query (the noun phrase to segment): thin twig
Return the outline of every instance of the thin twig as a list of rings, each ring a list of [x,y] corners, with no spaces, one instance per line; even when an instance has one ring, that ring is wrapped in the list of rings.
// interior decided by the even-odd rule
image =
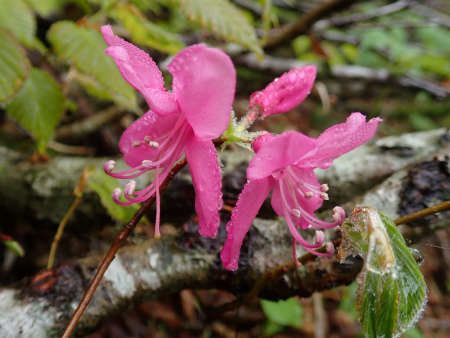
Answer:
[[[57,248],[64,231],[66,225],[69,219],[78,206],[82,200],[82,193],[89,175],[95,170],[91,168],[85,168],[83,171],[79,181],[73,192],[74,196],[76,197],[73,203],[59,224],[57,231],[55,235],[52,243],[48,261],[47,265],[47,269],[52,269],[54,262],[55,257]]]
[[[69,338],[80,318],[94,294],[103,276],[116,254],[118,250],[123,244],[132,232],[139,221],[153,204],[156,198],[155,193],[147,200],[117,236],[97,271],[88,288],[85,292],[80,302],[62,335],[61,338]],[[162,192],[174,177],[186,164],[186,159],[182,159],[174,166],[169,174],[159,187],[159,191]]]
[[[319,5],[317,8],[303,16],[295,23],[282,27],[277,35],[271,36],[270,35],[263,49],[270,49],[289,41],[299,35],[307,32],[312,26],[316,22],[322,18],[327,16],[337,11],[347,8],[358,0],[332,0]]]
[[[393,222],[397,225],[408,223],[423,217],[437,213],[450,210],[450,201],[446,201],[436,205],[413,213],[399,218]]]

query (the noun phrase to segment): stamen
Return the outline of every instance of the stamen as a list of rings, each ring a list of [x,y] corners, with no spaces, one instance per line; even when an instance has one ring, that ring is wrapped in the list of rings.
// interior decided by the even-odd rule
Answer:
[[[141,142],[142,141],[135,141],[132,143],[132,147],[136,147],[140,146]]]
[[[305,197],[308,199],[312,198],[314,195],[315,194],[311,191],[309,191],[305,193]]]
[[[327,242],[326,245],[326,252],[331,255],[333,254],[335,250],[334,246],[332,242]]]
[[[103,166],[104,172],[108,174],[111,173],[114,168],[115,164],[115,161],[111,160],[109,160],[105,162]]]
[[[341,224],[345,218],[345,212],[342,207],[335,206],[337,207],[333,208],[334,216],[333,214],[333,219],[336,223]]]
[[[116,190],[115,188],[112,194],[112,198],[114,202],[119,202],[121,198],[122,194],[122,190],[120,188],[116,188]]]
[[[328,184],[322,184],[320,188],[320,191],[324,193],[328,191],[329,189]]]
[[[323,192],[320,193],[320,198],[324,200],[329,200],[329,197],[327,193]]]
[[[323,232],[321,231],[316,231],[315,236],[315,245],[319,246],[323,245],[323,244],[325,237]]]
[[[148,135],[144,137],[144,142],[146,143],[150,143],[151,141],[150,135],[149,137]]]
[[[142,166],[147,169],[154,169],[154,166],[152,161],[148,160],[143,160],[142,162]]]
[[[301,213],[299,209],[291,209],[291,213],[294,217],[299,218],[301,217]]]
[[[155,141],[151,141],[148,143],[151,148],[156,149],[159,147],[159,143]]]
[[[136,186],[136,181],[132,180],[130,180],[128,184],[125,186],[124,193],[125,197],[128,198],[130,196],[134,194]]]

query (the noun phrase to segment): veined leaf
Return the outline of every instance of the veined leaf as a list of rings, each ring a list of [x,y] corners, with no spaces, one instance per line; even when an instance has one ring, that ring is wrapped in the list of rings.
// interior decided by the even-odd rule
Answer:
[[[358,278],[359,286],[357,294],[357,310],[364,333],[369,337],[382,337],[386,338],[399,336],[414,325],[420,318],[425,308],[427,300],[427,288],[422,274],[410,250],[407,246],[401,234],[391,219],[370,207],[356,208],[350,221],[344,222],[342,226],[342,242],[339,248],[339,254],[342,262],[348,254],[359,255],[365,260],[363,269]]]
[[[34,134],[38,144],[38,149],[41,153],[45,153],[48,142],[51,138],[64,109],[64,97],[61,88],[51,76],[46,72],[36,68],[32,68],[29,77],[25,82],[23,86],[17,94],[6,107],[7,112],[29,131]]]
[[[102,98],[112,100],[126,107],[134,109],[136,106],[136,97],[133,89],[122,77],[112,58],[103,52],[107,46],[99,32],[86,27],[79,27],[75,23],[66,21],[62,21],[53,24],[49,31],[48,37],[57,55],[63,60],[72,64],[76,69],[82,79],[81,84],[92,94]]]
[[[10,33],[0,29],[0,102],[5,102],[15,95],[16,93],[22,86],[29,73],[29,70],[31,66],[26,56],[25,50],[22,47],[13,37]]]
[[[35,18],[26,4],[21,0],[0,0],[0,27],[9,30],[19,41],[28,46],[32,45],[36,29],[36,23]]]
[[[96,170],[89,178],[88,183],[88,187],[96,192],[99,196],[102,204],[107,210],[111,217],[123,223],[126,223],[130,221],[134,215],[139,209],[139,204],[134,204],[126,207],[118,205],[112,200],[111,194],[113,190],[120,186],[118,180],[114,178],[109,176],[102,171]],[[148,222],[144,217],[143,220],[146,224]]]
[[[62,7],[65,2],[64,0],[25,0],[26,3],[35,11],[41,16],[43,17],[47,17]]]
[[[243,46],[254,52],[258,57],[263,58],[263,52],[257,39],[253,28],[239,9],[226,0],[176,0],[180,5],[182,11],[188,19],[202,26],[211,30],[219,36],[228,41],[234,42]]]
[[[169,54],[175,54],[185,47],[185,46],[175,35],[156,24],[147,20],[143,14],[135,7],[129,4],[124,3],[117,6],[113,11],[113,12],[124,28],[128,30],[131,34],[132,40],[138,44],[147,46],[151,48],[156,49]]]

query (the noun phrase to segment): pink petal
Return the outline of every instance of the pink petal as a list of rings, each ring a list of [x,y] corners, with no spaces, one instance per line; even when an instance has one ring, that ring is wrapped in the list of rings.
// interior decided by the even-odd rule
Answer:
[[[174,94],[164,90],[154,89],[148,89],[144,95],[147,102],[151,108],[151,110],[160,116],[165,116],[179,112],[180,112],[180,108],[177,100]]]
[[[176,55],[171,63],[167,67],[169,71],[173,76],[173,90],[178,100],[181,109],[194,130],[195,134],[200,138],[205,139],[211,139],[219,137],[225,130],[228,124],[235,92],[236,74],[234,67],[229,57],[223,52],[217,49],[208,48],[204,45],[196,45],[185,49]]]
[[[119,143],[119,147],[124,156],[124,160],[129,166],[134,167],[140,165],[144,159],[145,160],[153,159],[157,152],[158,151],[150,147],[147,143],[143,143],[137,147],[133,147],[133,142],[138,141],[143,141],[145,136],[149,136],[151,140],[156,140],[168,134],[174,127],[180,115],[181,114],[175,114],[165,117],[161,117],[151,111],[149,111],[128,127],[123,133]]]
[[[214,146],[211,140],[204,141],[193,135],[186,144],[185,151],[188,164],[190,170],[195,191],[195,204],[197,213],[199,217],[199,233],[203,236],[215,238],[218,228],[220,224],[219,210],[221,209],[223,204],[221,194],[221,177],[217,154]]]
[[[162,75],[157,66],[147,53],[133,45],[118,37],[114,36],[112,31],[111,26],[102,26],[101,30],[105,41],[109,47],[104,51],[113,58],[118,67],[120,72],[125,80],[134,88],[140,91],[147,100],[148,97],[147,89],[155,89],[164,90],[164,83]]]
[[[383,120],[379,118],[374,118],[367,122],[365,116],[359,113],[352,113],[347,119],[345,123],[340,124],[330,127],[317,138],[317,152],[309,154],[297,164],[301,167],[316,167],[325,169],[331,166],[333,160],[370,140],[375,134],[379,123]]]
[[[316,70],[315,66],[306,66],[301,68],[295,68],[284,74],[282,76],[271,83],[263,90],[252,94],[250,98],[250,108],[258,104],[262,107],[262,117],[274,114],[283,113],[290,110],[300,104],[310,92],[315,80],[316,74]]]
[[[247,171],[247,177],[251,180],[260,179],[271,175],[291,164],[295,163],[300,158],[316,147],[316,140],[297,132],[288,132],[286,133],[271,139],[262,146],[250,162]]]
[[[314,195],[314,196],[308,199],[300,194],[299,192],[295,191],[295,195],[297,203],[299,203],[303,209],[312,214],[322,206],[323,201],[318,195]],[[320,184],[317,179],[312,169],[304,170],[299,169],[292,166],[291,165],[291,169],[296,173],[297,177],[301,179],[307,183],[312,185],[320,189]],[[280,189],[278,184],[275,184],[273,190],[272,194],[271,203],[272,207],[277,214],[282,217],[289,217],[289,215],[284,215],[282,200]],[[293,199],[291,195],[285,192],[286,194],[285,196],[289,205],[290,205],[292,209],[296,208],[296,204]],[[302,218],[300,218],[299,226],[303,229],[307,229],[310,225]]]
[[[245,236],[265,199],[266,199],[273,185],[273,179],[270,177],[269,177],[258,180],[251,181],[245,185],[236,206],[233,210],[230,222],[228,222],[227,227],[228,234],[227,239],[221,252],[221,258],[224,267],[229,270],[236,270],[238,267],[238,263],[241,247]]]

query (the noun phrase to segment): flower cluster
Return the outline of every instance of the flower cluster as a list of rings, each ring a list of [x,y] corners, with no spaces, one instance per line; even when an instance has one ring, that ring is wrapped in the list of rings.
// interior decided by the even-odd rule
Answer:
[[[196,193],[196,210],[199,216],[200,234],[215,238],[220,221],[218,211],[222,208],[220,171],[215,148],[211,140],[218,137],[225,131],[228,124],[235,90],[236,76],[234,67],[229,57],[220,50],[208,48],[204,45],[191,46],[177,54],[167,68],[173,77],[172,92],[165,90],[162,74],[148,54],[120,38],[114,36],[110,26],[102,26],[102,34],[108,46],[105,52],[113,58],[125,80],[133,87],[142,93],[150,108],[148,112],[132,124],[122,135],[119,145],[125,161],[131,168],[121,172],[113,172],[115,161],[107,161],[104,166],[105,172],[111,176],[120,179],[132,179],[154,169],[156,176],[155,181],[141,191],[136,191],[136,181],[130,180],[123,191],[127,202],[121,202],[122,191],[118,187],[111,196],[117,204],[124,206],[144,201],[155,193],[157,198],[157,218],[155,226],[155,236],[159,237],[159,186],[168,175],[174,164],[185,154]]]
[[[102,34],[108,46],[105,52],[113,58],[125,80],[142,94],[151,110],[132,124],[122,135],[119,146],[126,162],[131,168],[121,172],[114,172],[115,161],[107,161],[104,166],[105,172],[115,178],[130,180],[123,190],[117,188],[112,194],[113,201],[124,206],[143,201],[156,194],[157,214],[155,225],[155,236],[159,237],[159,212],[160,208],[159,187],[174,165],[185,154],[190,171],[196,195],[195,205],[199,220],[199,231],[203,236],[216,237],[220,221],[218,212],[222,207],[220,170],[216,151],[212,141],[222,135],[229,123],[236,82],[236,73],[230,58],[222,51],[201,45],[191,46],[176,55],[166,69],[173,75],[172,91],[165,90],[161,73],[148,54],[120,38],[114,36],[110,26],[102,26]],[[315,140],[297,132],[289,132],[276,136],[266,133],[253,140],[252,147],[256,153],[247,170],[248,181],[227,225],[228,237],[221,254],[224,267],[231,270],[237,269],[240,250],[244,237],[267,196],[272,191],[272,207],[277,214],[284,217],[295,241],[315,255],[326,256],[333,254],[334,248],[331,243],[326,243],[326,253],[319,253],[314,250],[324,244],[325,237],[321,229],[328,229],[341,224],[345,217],[343,208],[334,207],[333,223],[328,223],[318,219],[314,213],[328,197],[328,185],[319,183],[313,172],[315,168],[327,169],[333,160],[374,137],[380,119],[376,118],[366,122],[364,116],[359,113],[352,113],[345,123],[331,127]],[[309,93],[314,83],[316,71],[314,66],[293,69],[274,81],[263,90],[251,95],[249,110],[251,119],[286,112],[300,103]],[[148,171],[155,171],[155,180],[142,190],[136,191],[136,183],[133,179]],[[298,230],[316,228],[315,243],[310,243],[303,238]]]

